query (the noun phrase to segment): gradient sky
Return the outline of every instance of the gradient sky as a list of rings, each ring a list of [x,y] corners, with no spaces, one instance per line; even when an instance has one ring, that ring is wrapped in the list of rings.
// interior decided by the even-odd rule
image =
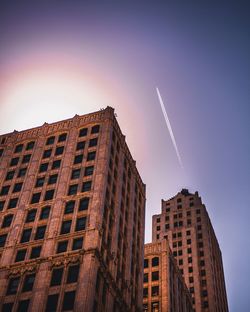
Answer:
[[[161,199],[167,199],[173,196],[183,187],[188,188],[191,192],[198,191],[207,207],[222,251],[230,311],[242,312],[249,311],[250,303],[249,288],[250,228],[249,224],[250,216],[250,167],[249,163],[250,145],[250,105],[249,101],[250,61],[250,10],[247,1],[129,1],[24,1],[0,1],[0,133],[11,132],[15,129],[20,130],[71,117],[76,114],[84,114],[110,105],[115,108],[120,125],[147,188],[146,241],[151,240],[151,215],[160,212]],[[180,168],[161,110],[156,91],[156,86],[160,89],[179,149],[184,169]]]

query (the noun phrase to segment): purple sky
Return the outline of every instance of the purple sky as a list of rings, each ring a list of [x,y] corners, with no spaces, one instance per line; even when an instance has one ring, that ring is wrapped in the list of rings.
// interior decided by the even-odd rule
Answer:
[[[0,1],[0,134],[27,128],[89,112],[110,105],[115,107],[121,127],[147,188],[146,242],[151,240],[151,215],[160,212],[161,198],[167,199],[173,196],[183,187],[188,188],[191,192],[198,191],[207,207],[222,251],[230,311],[248,311],[250,306],[249,285],[250,232],[249,165],[250,142],[249,138],[250,124],[249,82],[250,78],[250,41],[249,37],[250,9],[246,1],[177,1],[173,4],[167,1],[72,1]],[[180,168],[163,116],[156,92],[156,85],[160,90],[174,133],[182,160],[184,169]]]

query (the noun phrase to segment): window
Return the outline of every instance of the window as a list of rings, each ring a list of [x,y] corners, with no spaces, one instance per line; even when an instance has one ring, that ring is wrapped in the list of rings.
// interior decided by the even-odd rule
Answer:
[[[54,295],[49,295],[48,298],[45,312],[56,312],[57,308],[58,301],[59,295],[57,294],[52,294]]]
[[[22,287],[22,292],[31,291],[33,289],[33,285],[35,280],[35,273],[27,275],[26,275],[24,280],[23,289]]]
[[[81,238],[77,238],[73,240],[72,250],[77,250],[82,248],[83,242],[83,237],[79,237]]]
[[[182,256],[183,253],[182,250],[178,250],[178,255],[181,256]]]
[[[0,195],[3,196],[3,195],[7,195],[9,191],[10,187],[10,185],[6,186],[4,186],[2,187]]]
[[[189,290],[192,295],[194,292],[194,287],[190,287]]]
[[[91,183],[93,182],[89,181],[86,181],[88,182],[83,182],[82,187],[82,192],[86,192],[91,190]]]
[[[179,265],[183,265],[183,259],[179,259]]]
[[[90,161],[95,160],[96,154],[96,153],[94,150],[93,152],[89,152],[87,156],[87,161]]]
[[[13,218],[13,214],[10,214],[5,216],[2,224],[2,228],[5,228],[10,226]]]
[[[68,221],[63,221],[62,224],[61,230],[60,234],[65,234],[70,232],[71,226],[72,221],[70,220],[66,220]]]
[[[28,311],[29,305],[30,300],[28,298],[27,300],[23,300],[19,301],[18,308],[17,307],[17,312],[24,312]]]
[[[148,298],[148,288],[143,288],[143,298]]]
[[[74,308],[75,295],[75,291],[71,291],[69,292],[65,292],[64,295],[62,311],[64,311],[73,310]]]
[[[41,250],[42,246],[36,246],[32,248],[30,256],[30,259],[34,259],[40,257]]]
[[[159,226],[157,226],[156,229],[158,231],[162,228]]]
[[[27,172],[27,168],[21,168],[18,173],[18,177],[22,177],[25,176],[26,172]]]
[[[78,210],[80,211],[87,210],[89,205],[89,198],[87,197],[83,198],[82,198],[79,203],[79,208]]]
[[[77,282],[79,273],[79,265],[75,265],[73,266],[69,266],[68,271],[67,279],[67,283],[73,283]]]
[[[27,249],[20,249],[22,250],[18,250],[16,255],[15,262],[25,261],[24,260],[26,255]]]
[[[202,248],[203,246],[203,242],[199,242],[198,245],[199,248]]]
[[[35,142],[33,141],[31,141],[27,143],[26,150],[30,150],[33,149],[33,148],[35,144]]]
[[[9,180],[13,179],[15,172],[14,170],[12,171],[7,172],[7,174],[5,180]]]
[[[201,270],[201,276],[205,276],[206,275],[206,271],[205,270]]]
[[[50,286],[54,286],[61,285],[63,273],[63,268],[59,268],[57,269],[53,269],[51,279]]]
[[[187,251],[187,253],[190,253],[188,254],[192,253],[192,249],[190,248],[188,248]]]
[[[159,286],[152,286],[151,293],[152,296],[158,296],[159,294]]]
[[[143,283],[148,283],[148,273],[144,273],[143,279]]]
[[[200,266],[205,266],[205,260],[201,260],[200,262]]]
[[[82,170],[78,169],[74,169],[76,170],[72,170],[71,179],[78,179],[80,176],[80,171]]]
[[[40,177],[42,178],[37,178],[35,187],[42,187],[43,186],[45,181],[45,177]]]
[[[191,239],[187,239],[187,244],[191,244]]]
[[[41,193],[39,192],[40,193],[35,193],[32,195],[31,204],[36,203],[38,203],[40,200]]]
[[[8,209],[11,209],[16,207],[17,206],[18,198],[12,198],[11,200],[10,198],[8,205]]]
[[[78,231],[85,230],[86,226],[86,217],[81,217],[83,218],[78,218],[76,222],[75,232],[76,231]]]
[[[208,293],[207,294],[207,290],[202,290],[202,297],[207,297]]]
[[[149,267],[149,263],[148,259],[144,259],[144,268],[148,268]]]
[[[74,159],[74,164],[76,164],[81,163],[83,159],[83,155],[82,154],[80,155],[76,155]]]
[[[62,142],[66,140],[67,136],[67,133],[62,133],[64,134],[59,135],[58,142]]]
[[[55,153],[56,156],[61,155],[62,155],[64,150],[64,146],[59,146],[61,147],[57,147]]]
[[[73,213],[75,204],[75,201],[70,201],[66,203],[65,207],[64,214],[68,214]]]
[[[154,312],[159,312],[160,311],[159,302],[152,302],[151,307],[152,307],[151,311]]]
[[[3,154],[3,151],[5,150],[1,149],[0,150],[0,158]]]
[[[61,160],[56,160],[54,161],[53,161],[52,165],[52,169],[55,169],[60,168]]]
[[[32,230],[31,228],[27,229],[24,229],[22,235],[20,242],[21,243],[28,242],[30,239],[31,234]]]
[[[80,141],[82,142],[78,142],[77,145],[76,150],[80,150],[84,149],[85,145],[85,141]]]
[[[155,267],[153,266],[158,266],[159,264],[159,257],[156,257],[152,258],[152,266]]]
[[[5,201],[0,201],[0,211],[2,211],[4,207]]]
[[[19,157],[15,157],[17,158],[12,158],[10,164],[11,168],[13,166],[16,166],[17,165],[19,161]]]
[[[188,270],[189,273],[192,273],[193,272],[193,268],[191,267],[189,267]]]
[[[65,251],[67,251],[68,241],[62,241],[58,243],[57,249],[57,253],[67,252]]]
[[[43,239],[45,234],[46,229],[46,225],[44,226],[40,226],[38,227],[36,232],[35,237],[34,239],[36,240]]]
[[[40,165],[39,172],[46,172],[48,168],[48,163],[43,163]]]
[[[73,184],[75,185],[70,185],[68,191],[68,195],[72,195],[77,194],[77,192],[78,184]]]
[[[93,126],[91,130],[91,134],[94,134],[99,133],[100,127],[100,125],[97,125]]]
[[[22,161],[23,165],[25,163],[28,163],[30,161],[31,155],[32,154],[26,154],[28,155],[24,155]]]
[[[40,216],[40,220],[47,219],[48,219],[50,212],[50,206],[46,206],[42,208]]]
[[[15,149],[14,153],[20,153],[21,152],[23,148],[23,144],[20,144],[16,146]]]
[[[197,209],[196,212],[196,214],[200,214],[201,211],[199,210],[201,209]]]
[[[194,282],[194,278],[193,277],[189,277],[189,283],[193,283]]]
[[[9,281],[8,287],[7,290],[7,295],[9,295],[16,294],[17,292],[18,286],[20,281],[20,277],[14,277],[16,278],[11,278]]]
[[[94,168],[94,166],[89,166],[85,168],[84,176],[88,176],[93,174]]]
[[[89,140],[89,147],[93,147],[97,145],[98,139],[96,138],[92,138],[94,139]]]
[[[43,154],[43,159],[45,159],[50,157],[52,153],[52,149],[47,149],[49,150],[45,150]]]
[[[18,192],[20,192],[22,188],[23,183],[16,183],[14,186],[13,193]]]
[[[88,129],[86,128],[82,128],[81,130],[80,128],[79,137],[81,137],[86,136],[88,131]]]
[[[188,257],[188,263],[192,263],[192,257]]]
[[[3,234],[5,235],[0,235],[0,248],[3,247],[4,247],[7,237],[7,234]]]
[[[56,190],[53,189],[51,190],[47,190],[45,194],[44,199],[45,201],[53,199],[54,195],[54,191]]]
[[[152,281],[160,280],[159,279],[159,271],[155,271],[153,272],[152,273],[151,277]]]
[[[55,184],[57,182],[58,174],[53,174],[55,175],[52,175],[49,177],[48,184]]]
[[[13,302],[10,302],[3,304],[2,308],[2,312],[11,312],[13,308],[14,303]]]
[[[50,145],[54,143],[55,139],[55,136],[52,136],[48,138],[46,142],[46,145]]]

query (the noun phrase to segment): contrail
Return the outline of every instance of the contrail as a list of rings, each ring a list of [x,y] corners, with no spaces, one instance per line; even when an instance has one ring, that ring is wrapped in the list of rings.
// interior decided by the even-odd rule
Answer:
[[[175,139],[172,129],[167,113],[161,96],[159,90],[157,86],[156,89],[159,100],[161,107],[166,123],[167,127],[169,131],[170,136],[176,152],[179,163],[182,169],[183,167],[182,162],[178,149]]]

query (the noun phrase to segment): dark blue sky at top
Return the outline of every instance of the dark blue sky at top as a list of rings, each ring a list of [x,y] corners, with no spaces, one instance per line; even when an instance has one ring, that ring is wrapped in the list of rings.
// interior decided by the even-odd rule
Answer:
[[[147,186],[147,204],[146,241],[150,240],[151,215],[160,212],[160,200],[172,197],[183,187],[188,187],[193,192],[198,190],[208,210],[222,251],[230,311],[248,311],[250,306],[249,281],[250,272],[248,262],[250,255],[249,235],[250,203],[249,197],[250,187],[249,177],[250,173],[249,157],[250,151],[250,106],[249,99],[250,63],[249,59],[250,51],[250,10],[248,1],[66,1],[0,1],[0,133],[13,131],[1,126],[5,118],[6,107],[2,101],[4,84],[10,72],[20,71],[21,66],[36,66],[35,62],[58,62],[70,59],[74,66],[88,66],[88,76],[92,69],[109,88],[120,94],[120,103],[114,103],[123,132],[127,135],[127,141],[143,178]],[[184,166],[184,170],[180,170],[160,109],[155,90],[156,85],[160,89],[174,132]],[[122,102],[122,95],[128,102]]]

